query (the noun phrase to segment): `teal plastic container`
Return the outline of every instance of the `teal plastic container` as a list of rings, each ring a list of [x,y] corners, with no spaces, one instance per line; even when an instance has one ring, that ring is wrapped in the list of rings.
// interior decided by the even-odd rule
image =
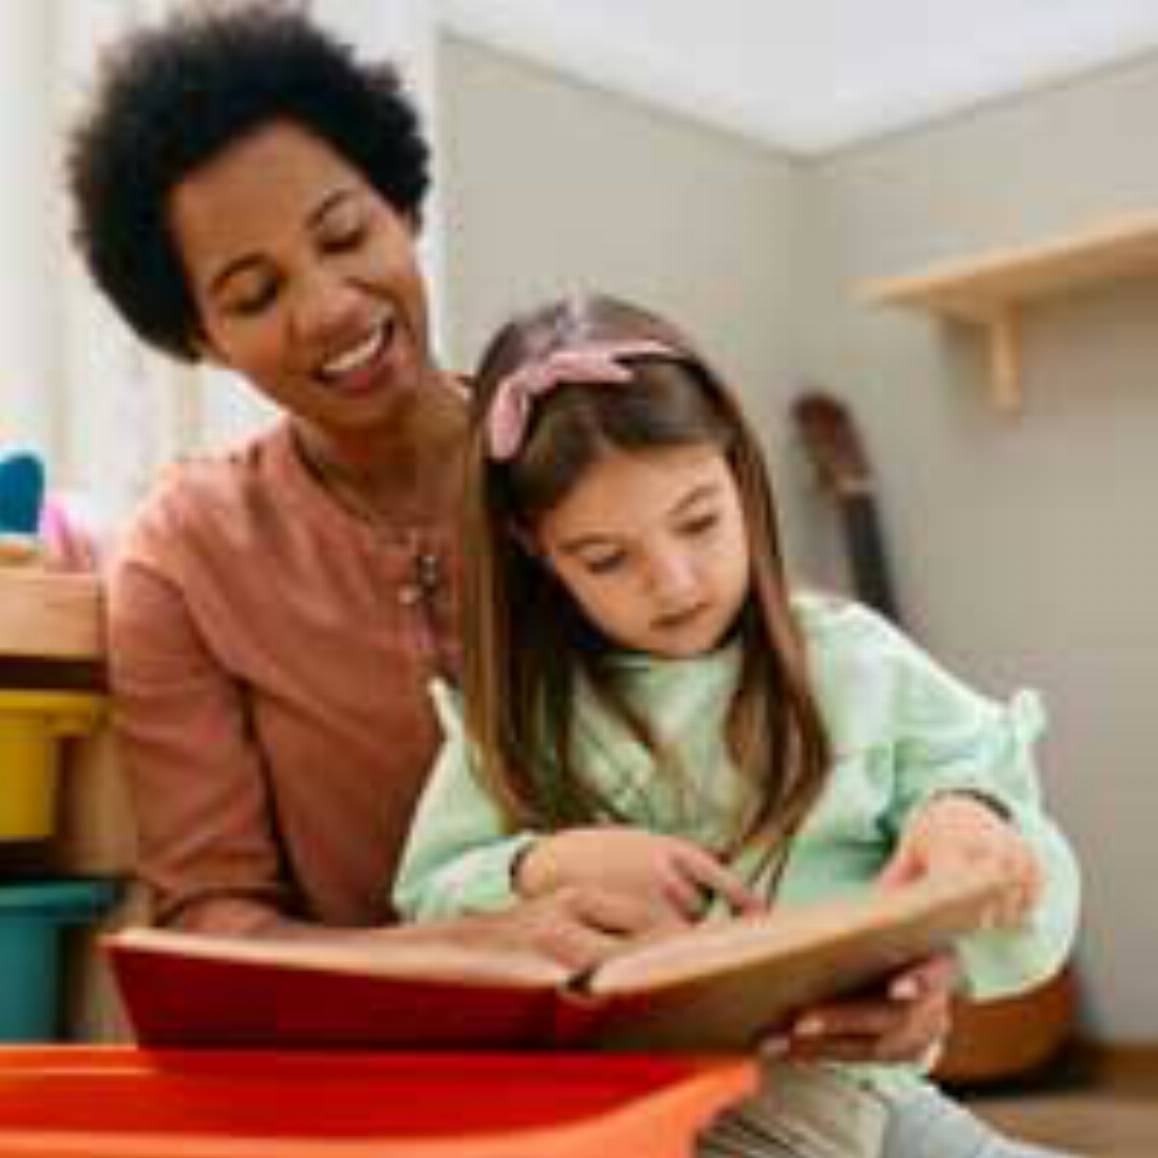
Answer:
[[[0,1013],[0,1042],[39,1042],[59,1040],[62,1020],[63,928],[87,924],[99,919],[119,899],[120,887],[116,881],[75,879],[0,884]]]

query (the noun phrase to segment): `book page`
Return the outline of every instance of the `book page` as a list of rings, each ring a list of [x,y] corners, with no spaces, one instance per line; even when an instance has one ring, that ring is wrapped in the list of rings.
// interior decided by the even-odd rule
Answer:
[[[673,935],[610,960],[597,970],[590,983],[592,994],[622,993],[673,985],[711,973],[741,970],[752,963],[774,957],[796,955],[822,945],[861,944],[867,939],[887,939],[891,931],[930,929],[959,935],[980,927],[989,908],[1002,896],[1003,883],[989,875],[949,880],[928,880],[856,898],[796,906],[781,905],[768,915],[742,917],[705,925]]]
[[[591,979],[591,994],[609,1003],[598,1035],[600,1044],[612,1048],[732,1050],[752,1048],[758,1040],[806,1006],[851,992],[952,944],[956,938],[983,926],[988,912],[1004,890],[1004,883],[988,876],[950,881],[927,881],[852,900],[781,909],[766,917],[744,918],[676,935],[606,963]]]

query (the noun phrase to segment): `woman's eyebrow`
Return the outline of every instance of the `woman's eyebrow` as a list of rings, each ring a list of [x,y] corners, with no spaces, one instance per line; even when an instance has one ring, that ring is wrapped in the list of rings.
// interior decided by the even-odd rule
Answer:
[[[335,206],[357,196],[357,190],[352,187],[340,187],[329,194],[321,200],[307,216],[306,222],[309,227],[313,227],[320,223]]]
[[[263,264],[264,260],[261,255],[248,253],[237,256],[229,261],[213,274],[207,285],[207,293],[211,296],[215,296],[226,287],[227,283],[235,276],[247,270],[260,268]]]

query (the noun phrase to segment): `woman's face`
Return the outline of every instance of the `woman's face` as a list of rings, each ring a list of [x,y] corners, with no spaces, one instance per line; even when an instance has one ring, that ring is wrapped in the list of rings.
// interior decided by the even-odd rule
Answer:
[[[199,313],[206,356],[244,375],[266,396],[295,415],[333,433],[365,431],[391,422],[412,403],[430,371],[425,290],[415,253],[413,224],[398,213],[347,160],[318,138],[291,122],[274,122],[241,139],[176,185],[168,203],[169,221]]]

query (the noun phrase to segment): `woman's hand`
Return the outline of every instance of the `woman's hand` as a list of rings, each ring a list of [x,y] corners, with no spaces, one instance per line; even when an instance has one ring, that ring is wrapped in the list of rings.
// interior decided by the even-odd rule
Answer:
[[[817,1006],[804,1011],[785,1034],[769,1039],[764,1051],[773,1055],[786,1053],[796,1060],[831,1060],[851,1062],[897,1063],[902,1062],[932,1064],[951,1026],[951,1001],[957,977],[957,965],[948,954],[933,957],[895,975],[879,998],[852,999]]]
[[[621,894],[641,902],[654,911],[687,924],[699,919],[714,896],[722,898],[737,914],[765,911],[766,905],[744,882],[703,848],[686,839],[622,827],[589,827],[561,831],[532,843],[515,868],[515,887],[522,896],[530,898],[546,895],[564,886]]]
[[[891,858],[878,879],[878,885],[885,888],[915,880],[933,872],[950,874],[989,869],[1009,882],[1006,894],[992,915],[995,924],[1012,927],[1024,920],[1039,899],[1043,886],[1043,875],[1035,853],[1016,828],[985,803],[968,795],[947,793],[934,798],[915,813],[906,826]]]

